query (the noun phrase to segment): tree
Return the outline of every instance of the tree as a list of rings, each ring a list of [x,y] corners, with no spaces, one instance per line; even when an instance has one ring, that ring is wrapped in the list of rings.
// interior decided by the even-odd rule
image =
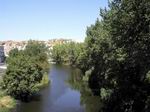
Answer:
[[[126,111],[130,112],[139,111],[147,111],[148,106],[147,103],[149,100],[150,91],[149,90],[150,85],[147,82],[146,76],[150,69],[150,60],[149,62],[150,53],[148,49],[150,49],[150,45],[149,44],[150,40],[149,38],[150,32],[149,28],[150,22],[150,1],[148,0],[134,0],[130,1],[126,0],[119,1],[121,0],[114,0],[111,5],[110,9],[115,11],[114,12],[109,19],[110,23],[109,23],[111,28],[110,33],[113,43],[116,47],[116,51],[120,51],[122,55],[123,59],[124,60],[118,61],[120,60],[116,60],[116,62],[118,66],[117,68],[113,67],[113,69],[116,69],[116,78],[117,86],[115,90],[111,96],[111,101],[107,102],[106,111],[113,111],[111,112],[120,111]],[[116,52],[114,53],[117,55],[120,53]]]
[[[3,89],[5,89],[7,94],[12,96],[17,99],[24,101],[28,101],[32,99],[30,98],[39,91],[39,87],[38,86],[42,79],[44,79],[43,77],[46,72],[47,75],[49,67],[48,61],[47,50],[47,49],[45,45],[41,43],[34,41],[29,41],[25,49],[20,51],[17,49],[12,49],[14,50],[10,51],[10,54],[7,60],[7,68],[6,73],[3,77]]]
[[[77,61],[79,56],[82,51],[82,45],[81,43],[69,42],[71,43],[59,44],[58,44],[54,46],[52,52],[51,50],[51,54],[52,60],[53,58],[55,62],[59,64],[66,64],[73,65],[77,65],[78,61]]]
[[[3,78],[3,87],[9,95],[13,96],[14,98],[19,99],[23,101],[27,101],[30,100],[31,96],[33,96],[38,90],[39,89],[35,86],[41,81],[43,75],[42,68],[35,63],[29,56],[25,55],[24,54],[20,52],[17,56],[13,57],[9,57],[9,61],[8,66],[6,72],[6,73]]]
[[[33,58],[32,60],[36,60],[34,61],[45,71],[43,72],[48,72],[49,70],[49,66],[50,68],[48,61],[48,53],[49,51],[47,46],[46,48],[46,45],[44,43],[32,40],[30,40],[25,48],[24,53],[25,51],[25,54]]]
[[[12,49],[9,53],[9,56],[12,57],[14,57],[18,55],[19,51],[17,48]]]
[[[67,59],[69,64],[72,65],[77,65],[77,61],[79,56],[82,51],[82,43],[78,43],[72,42],[68,44],[66,44],[67,47],[66,48],[67,54],[67,58],[69,59]]]
[[[113,47],[111,39],[109,36],[109,32],[104,28],[104,23],[100,21],[97,19],[96,23],[90,27],[87,28],[87,36],[85,40],[85,46],[84,51],[80,57],[81,62],[80,67],[82,70],[83,71],[90,71],[91,73],[91,75],[89,75],[89,85],[93,91],[94,94],[99,95],[100,95],[100,89],[109,85],[109,87],[113,86],[113,84],[107,82],[111,82],[107,79],[108,72],[110,65],[110,61],[113,57],[112,53],[113,49]]]
[[[53,50],[51,50],[51,58],[58,64],[60,64],[64,62],[64,57],[66,53],[64,45],[58,45],[60,44],[56,45],[53,47]]]
[[[100,95],[104,103],[104,108],[100,111],[109,112],[135,112],[139,111],[142,112],[148,111],[149,107],[149,101],[150,101],[149,97],[150,93],[149,89],[150,85],[149,81],[150,61],[149,62],[150,53],[149,51],[150,47],[149,42],[150,44],[150,38],[149,40],[150,32],[149,28],[150,24],[150,0],[131,0],[133,1],[125,0],[114,0],[109,4],[109,8],[101,11],[102,20],[100,21],[97,20],[96,23],[87,29],[87,36],[85,40],[85,49],[81,56],[80,61],[81,68],[88,72],[89,68],[91,72],[89,79],[89,84],[95,95]],[[103,96],[102,92],[106,92],[106,97]],[[99,91],[95,93],[96,88]]]

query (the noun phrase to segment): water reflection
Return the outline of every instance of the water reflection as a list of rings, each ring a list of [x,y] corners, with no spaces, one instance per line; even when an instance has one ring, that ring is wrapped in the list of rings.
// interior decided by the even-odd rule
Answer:
[[[99,112],[102,107],[101,100],[99,96],[97,96],[93,95],[93,94],[90,88],[89,87],[87,82],[83,82],[82,79],[82,75],[80,71],[81,70],[76,69],[72,71],[70,76],[68,82],[72,89],[74,89],[80,91],[81,97],[80,95],[80,100],[81,106],[82,104],[85,108],[85,112]]]
[[[29,103],[19,103],[17,107],[15,112],[99,112],[100,108],[101,108],[100,99],[98,96],[94,96],[89,88],[87,83],[82,81],[82,75],[80,71],[80,70],[68,66],[52,65],[51,68],[50,74],[49,76],[52,81],[50,85],[42,90],[38,99],[33,101]]]

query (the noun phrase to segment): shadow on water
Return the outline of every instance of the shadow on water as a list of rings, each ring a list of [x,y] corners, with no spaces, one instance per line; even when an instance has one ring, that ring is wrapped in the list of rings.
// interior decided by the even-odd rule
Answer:
[[[100,97],[97,95],[95,95],[95,92],[100,90],[95,88],[94,93],[89,86],[89,83],[88,82],[84,82],[82,79],[82,75],[80,70],[76,69],[74,72],[73,70],[68,81],[69,84],[71,88],[76,90],[80,91],[80,104],[84,106],[84,112],[100,112],[100,111],[102,107],[102,105]]]
[[[80,70],[68,66],[56,65],[52,65],[50,70],[49,77],[51,80],[51,81],[50,85],[45,88],[41,90],[40,94],[39,94],[29,103],[24,103],[22,102],[18,103],[17,107],[15,111],[16,112],[98,112],[100,108],[100,99],[98,96],[94,96],[89,88],[87,83],[86,82],[82,82],[82,79]]]

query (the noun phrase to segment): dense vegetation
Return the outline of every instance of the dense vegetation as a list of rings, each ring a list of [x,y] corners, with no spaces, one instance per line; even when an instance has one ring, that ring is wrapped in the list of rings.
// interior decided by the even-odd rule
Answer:
[[[0,90],[0,112],[10,112],[10,110],[12,110],[16,105],[16,101],[11,97],[5,94],[7,93],[3,92],[2,91],[0,88],[1,92]]]
[[[60,44],[55,45],[51,51],[51,58],[58,64],[66,64],[73,65],[77,65],[77,62],[79,55],[82,51],[82,47],[83,45],[81,43],[69,42],[70,43]]]
[[[92,90],[94,95],[99,95],[103,103],[101,111],[108,112],[145,112],[149,110],[150,106],[149,104],[150,100],[149,95],[150,97],[150,43],[150,0],[112,0],[109,4],[109,8],[102,10],[100,14],[102,18],[101,20],[97,19],[96,23],[87,28],[87,36],[84,43],[82,47],[78,46],[72,48],[68,47],[67,50],[65,46],[68,45],[58,46],[53,50],[57,49],[58,53],[54,53],[53,58],[59,62],[64,62],[64,60],[68,60],[72,63],[77,65],[80,69],[86,73],[90,74],[88,79],[89,85]],[[76,49],[82,49],[76,54]],[[76,57],[72,59],[72,54]],[[71,60],[69,60],[70,56]]]
[[[56,45],[51,52],[51,56],[57,64],[65,64],[74,65],[81,69],[84,73],[84,77],[82,77],[82,80],[87,80],[90,87],[91,91],[82,84],[76,80],[71,80],[70,83],[75,83],[73,88],[80,87],[82,97],[86,97],[86,100],[81,99],[81,102],[86,102],[94,98],[90,96],[94,95],[98,96],[97,99],[101,101],[100,108],[89,109],[90,104],[85,108],[90,111],[93,110],[97,111],[98,110],[102,112],[148,112],[150,108],[150,40],[150,0],[112,0],[109,4],[109,8],[100,11],[101,20],[97,19],[94,25],[89,26],[86,31],[87,36],[84,43],[79,43],[71,42],[66,44]],[[25,49],[20,51],[17,48],[11,51],[7,60],[8,67],[6,73],[3,78],[3,87],[8,95],[10,95],[17,99],[25,101],[30,99],[36,92],[37,94],[39,88],[48,81],[45,74],[48,72],[49,67],[48,62],[47,49],[44,44],[33,41],[29,41],[29,42]]]
[[[2,82],[3,88],[7,94],[17,99],[24,101],[29,101],[33,95],[37,93],[39,90],[39,85],[45,84],[42,80],[43,78],[43,80],[48,82],[46,78],[49,76],[43,75],[48,73],[49,66],[48,62],[48,58],[47,54],[48,50],[46,46],[44,44],[34,41],[29,41],[25,49],[24,50],[12,49],[14,50],[10,51],[9,56],[7,59],[7,68],[6,73],[3,77],[3,84]]]

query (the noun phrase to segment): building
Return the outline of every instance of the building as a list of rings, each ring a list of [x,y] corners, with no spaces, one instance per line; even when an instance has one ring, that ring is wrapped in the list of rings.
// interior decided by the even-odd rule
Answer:
[[[18,48],[18,50],[24,50],[28,42],[29,41],[17,41],[10,40],[6,41],[0,41],[0,47],[1,55],[0,53],[1,57],[0,59],[3,60],[2,57],[4,51],[4,56],[8,57],[6,56],[8,56],[10,51],[15,48]],[[44,41],[39,41],[40,43],[44,43],[50,50],[53,49],[54,46],[58,44],[63,44],[68,43],[73,41],[70,39],[50,39],[52,40]]]
[[[4,46],[0,45],[0,63],[3,63],[5,60],[4,50]]]

